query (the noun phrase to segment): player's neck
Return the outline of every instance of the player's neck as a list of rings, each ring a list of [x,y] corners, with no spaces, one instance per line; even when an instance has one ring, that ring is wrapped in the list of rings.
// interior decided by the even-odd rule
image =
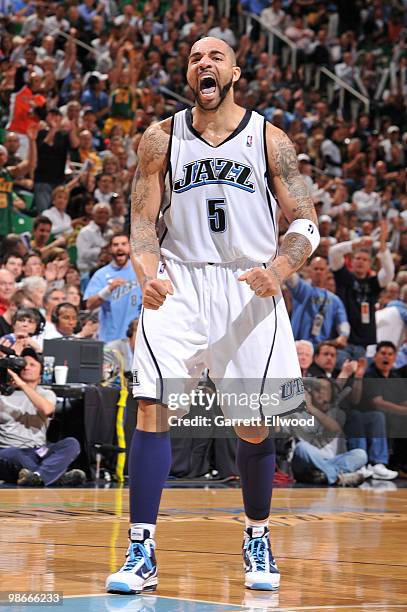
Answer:
[[[221,106],[217,109],[213,111],[207,111],[196,105],[193,111],[193,126],[197,131],[201,133],[207,130],[218,132],[228,131],[233,132],[239,124],[245,113],[245,109],[234,103],[233,99],[229,100],[225,99]]]

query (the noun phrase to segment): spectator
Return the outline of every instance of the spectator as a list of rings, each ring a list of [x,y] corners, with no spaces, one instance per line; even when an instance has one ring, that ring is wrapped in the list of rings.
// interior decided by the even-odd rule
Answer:
[[[386,413],[399,415],[403,416],[407,415],[406,395],[405,384],[401,386],[387,382],[390,379],[395,379],[399,378],[399,374],[394,368],[397,356],[397,352],[394,344],[388,341],[383,341],[377,345],[373,363],[369,367],[366,371],[365,379],[375,379],[373,384],[371,384],[367,390],[367,395],[363,399],[364,404],[368,405],[376,410],[380,410]]]
[[[18,283],[23,272],[23,257],[17,253],[10,252],[12,253],[7,254],[3,260],[2,268],[7,270],[11,272]]]
[[[295,339],[309,340],[315,345],[324,340],[333,340],[336,346],[341,348],[346,345],[350,329],[343,303],[338,297],[326,289],[326,278],[329,270],[326,260],[320,257],[314,257],[308,268],[310,283],[305,282],[297,273],[288,278],[286,283],[291,292],[293,299],[293,307],[291,322]]]
[[[313,361],[314,349],[313,345],[310,341],[306,340],[297,340],[295,343],[301,371],[302,378],[308,376],[308,370],[311,365]]]
[[[66,292],[62,290],[57,288],[52,288],[47,291],[44,296],[43,301],[44,306],[45,310],[45,317],[46,321],[44,330],[43,337],[49,339],[54,337],[58,337],[55,325],[53,321],[53,316],[55,309],[58,305],[67,301],[67,297]]]
[[[284,427],[284,433],[291,433],[298,441],[295,446],[292,462],[293,473],[296,480],[319,485],[323,484],[343,486],[358,486],[366,479],[358,470],[367,464],[367,456],[365,450],[357,449],[346,452],[340,445],[345,419],[345,414],[335,405],[331,383],[327,381],[321,381],[317,384],[313,384],[311,394],[306,392],[306,409],[298,413],[299,418],[309,419],[309,415],[314,416],[314,424],[305,427],[291,426]]]
[[[31,276],[23,279],[21,284],[21,288],[25,290],[29,295],[35,307],[39,309],[43,308],[43,301],[44,297],[47,287],[47,283],[45,279],[39,276]]]
[[[372,259],[368,248],[372,243],[372,238],[366,238],[340,243],[331,247],[329,253],[330,266],[334,273],[338,294],[345,305],[351,329],[348,343],[345,349],[341,350],[339,357],[339,366],[346,358],[355,359],[365,356],[367,346],[376,344],[376,333],[375,306],[381,290],[394,278],[394,264],[389,250],[386,243],[387,233],[387,224],[382,221],[378,257],[381,263],[381,267],[378,273],[373,275],[369,273],[372,265]],[[352,273],[345,265],[344,255],[352,253]]]
[[[266,27],[275,28],[282,31],[286,15],[282,8],[282,0],[273,0],[270,7],[264,9],[261,13],[261,18],[262,22]]]
[[[319,378],[328,378],[343,379],[347,380],[355,371],[358,365],[356,361],[344,360],[341,370],[337,366],[337,350],[335,344],[330,341],[323,341],[315,347],[314,360],[308,371],[308,375]]]
[[[65,289],[66,301],[72,304],[77,308],[80,309],[81,303],[81,293],[79,287],[75,285],[71,284],[66,284]]]
[[[64,4],[57,4],[54,9],[55,14],[45,18],[44,23],[44,35],[58,36],[60,31],[68,32],[70,26],[68,21],[65,17],[66,10]]]
[[[378,219],[381,212],[381,199],[378,193],[375,191],[376,187],[376,180],[374,176],[367,174],[364,179],[364,185],[362,189],[354,192],[352,201],[355,206],[358,216],[359,221],[370,221]]]
[[[222,40],[226,43],[233,48],[235,48],[237,43],[236,42],[236,38],[233,32],[229,26],[229,20],[226,16],[222,16],[219,21],[219,26],[211,28],[208,32],[208,36],[214,37]]]
[[[130,375],[132,368],[133,357],[139,320],[137,317],[130,322],[127,329],[125,338],[113,340],[106,345],[106,348],[116,351],[120,354],[122,363],[123,363],[124,372]]]
[[[79,311],[78,324],[80,328],[79,332],[75,334],[75,338],[90,339],[98,339],[99,323],[99,319],[97,313],[91,312],[87,310]]]
[[[52,109],[48,111],[46,118],[47,128],[39,131],[37,139],[38,159],[35,175],[34,197],[36,210],[40,214],[50,207],[53,189],[64,182],[67,158],[70,147],[74,149],[79,148],[79,139],[77,131],[77,126],[72,122],[69,127],[69,132],[65,132],[62,126],[62,113],[57,109]],[[68,127],[65,122],[65,129]]]
[[[55,331],[44,332],[44,340],[54,338],[71,337],[73,336],[78,324],[78,309],[68,302],[61,302],[54,309],[51,318],[52,323],[55,325]]]
[[[28,132],[31,127],[36,128],[35,134],[37,133],[40,120],[43,116],[46,102],[46,98],[40,93],[42,85],[41,77],[33,70],[29,76],[27,83],[18,91],[13,94],[10,103],[11,112],[9,121],[7,125],[7,130],[17,133],[19,137],[20,144],[17,153],[23,160],[27,159],[29,147]]]
[[[88,79],[87,85],[81,99],[81,105],[90,107],[93,112],[95,113],[98,125],[102,125],[104,119],[109,112],[109,100],[108,96],[104,90],[104,82],[108,77],[107,75],[103,75],[97,72],[92,72]]]
[[[84,168],[94,174],[98,173],[102,167],[102,163],[100,158],[94,147],[93,141],[92,134],[89,130],[82,130],[79,135],[79,148],[78,153],[80,162],[84,163]]]
[[[352,409],[348,417],[346,430],[348,438],[348,446],[352,448],[363,448],[368,452],[369,462],[367,469],[363,471],[366,478],[371,476],[375,479],[386,480],[391,480],[397,477],[397,472],[386,468],[389,461],[389,453],[385,412],[406,416],[407,412],[407,407],[401,404],[407,399],[401,394],[399,385],[389,383],[386,379],[398,378],[398,374],[392,369],[396,359],[396,348],[391,342],[385,341],[377,345],[374,362],[365,372],[362,396],[358,405]]]
[[[110,220],[109,224],[111,228],[114,233],[118,233],[123,232],[125,223],[125,215],[127,211],[126,205],[123,196],[113,192],[109,202],[112,210],[112,216]]]
[[[396,283],[389,283],[383,292],[384,296],[379,301],[381,308],[377,309],[375,314],[377,333],[377,339],[379,343],[385,340],[389,340],[395,345],[397,350],[399,349],[404,340],[407,329],[407,286],[404,286],[401,291],[401,299],[397,299],[398,295],[394,296],[395,291],[400,292],[400,286]]]
[[[24,264],[23,270],[25,277],[34,276],[43,276],[43,266],[41,258],[38,252],[30,252],[23,258]]]
[[[109,227],[109,222],[111,215],[111,209],[109,204],[103,203],[97,203],[93,209],[93,220],[87,225],[81,229],[77,237],[78,268],[81,274],[81,277],[87,281],[90,271],[96,267],[99,254],[102,248],[108,244],[111,237],[112,233]]]
[[[53,391],[40,387],[42,359],[32,348],[27,348],[21,353],[26,361],[26,365],[19,375],[9,369],[9,374],[16,389],[11,396],[0,396],[0,478],[8,482],[16,482],[20,486],[48,486],[57,482],[66,486],[74,486],[85,482],[85,474],[79,470],[66,471],[70,464],[80,454],[80,445],[75,438],[67,438],[55,443],[47,443],[46,436],[47,425],[55,409],[56,397]]]
[[[97,184],[98,186],[94,193],[95,200],[98,202],[102,202],[108,204],[109,204],[112,197],[114,193],[113,184],[113,177],[107,174],[103,174],[99,176]]]
[[[109,246],[113,261],[96,272],[89,282],[84,295],[88,309],[93,310],[100,307],[100,327],[99,336],[105,343],[117,339],[124,338],[129,324],[141,308],[141,291],[134,270],[130,261],[130,249],[129,238],[125,233],[112,236]]]
[[[66,274],[66,279],[67,287],[71,285],[76,286],[79,290],[80,286],[80,276],[79,272],[75,266],[71,265],[70,265]]]
[[[27,138],[29,142],[28,159],[20,162],[15,166],[7,166],[8,156],[7,150],[4,146],[0,145],[0,238],[6,236],[12,232],[12,213],[14,205],[13,198],[13,194],[14,180],[21,178],[34,169],[35,165],[35,149],[36,127],[31,128],[27,128]]]
[[[311,42],[314,37],[314,32],[310,29],[305,26],[303,17],[299,16],[294,20],[293,24],[286,28],[284,33],[296,46],[300,53],[306,54],[310,48]]]
[[[333,177],[338,177],[342,176],[342,157],[340,149],[338,145],[341,140],[341,131],[338,125],[329,125],[325,131],[325,139],[321,145],[321,151],[325,167],[325,173]]]
[[[0,337],[4,336],[7,334],[12,333],[13,329],[12,324],[13,318],[19,308],[30,308],[34,307],[34,303],[32,302],[28,293],[21,289],[14,292],[10,299],[9,305],[6,311],[0,317]]]
[[[66,212],[69,196],[69,192],[66,187],[60,185],[52,191],[51,199],[52,207],[44,211],[44,216],[50,219],[52,223],[51,230],[52,234],[56,237],[62,236],[67,237],[72,233],[72,219]]]
[[[13,316],[12,323],[12,332],[5,335],[0,338],[0,344],[4,345],[13,349],[19,356],[25,348],[29,346],[37,352],[42,352],[42,348],[38,345],[33,336],[37,336],[43,331],[44,319],[38,310],[34,308],[19,308]]]
[[[49,242],[51,236],[52,222],[47,216],[42,215],[37,217],[34,222],[32,233],[31,248],[41,254],[41,257],[46,257],[53,248],[60,246],[65,246],[66,242],[65,238],[61,236],[51,242]]]
[[[358,77],[359,72],[355,65],[354,59],[351,52],[347,52],[343,54],[343,61],[335,65],[335,72],[338,77],[347,83],[351,87],[355,88],[355,77]]]
[[[4,314],[8,308],[10,303],[10,300],[14,292],[16,287],[15,278],[13,274],[9,271],[5,269],[0,269],[0,315]]]
[[[7,163],[11,166],[16,166],[24,160],[17,155],[20,145],[20,139],[18,134],[14,132],[8,132],[6,136],[4,141],[4,145],[7,150]]]

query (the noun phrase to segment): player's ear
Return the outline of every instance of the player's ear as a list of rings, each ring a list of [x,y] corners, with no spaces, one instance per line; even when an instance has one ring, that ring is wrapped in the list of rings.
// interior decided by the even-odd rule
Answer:
[[[232,76],[233,83],[237,82],[239,79],[241,75],[241,68],[238,66],[234,66],[233,69],[233,78]]]

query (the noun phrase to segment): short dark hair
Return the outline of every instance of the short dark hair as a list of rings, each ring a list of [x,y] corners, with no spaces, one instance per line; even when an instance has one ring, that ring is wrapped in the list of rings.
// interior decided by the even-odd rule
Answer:
[[[48,109],[47,114],[54,114],[52,115],[62,116],[62,112],[57,108],[53,107],[53,108]]]
[[[24,265],[27,263],[30,258],[34,256],[40,258],[41,260],[41,254],[38,250],[34,249],[28,253],[23,257],[23,261]]]
[[[317,345],[315,349],[314,356],[318,356],[321,350],[324,346],[327,346],[335,348],[336,351],[337,349],[337,348],[333,341],[326,340],[319,343]]]
[[[114,233],[111,237],[108,244],[109,248],[111,246],[114,239],[120,237],[124,237],[128,239],[129,239],[129,237],[128,233],[121,231]]]
[[[393,342],[385,340],[378,343],[377,342],[376,349],[376,353],[382,348],[390,348],[395,352],[397,352],[397,349]]]
[[[41,215],[37,217],[36,217],[33,224],[33,231],[34,231],[42,224],[46,224],[52,227],[52,223],[50,219],[46,216],[45,215]]]
[[[71,303],[69,302],[62,302],[56,306],[54,313],[54,315],[61,310],[63,309],[61,308],[68,308],[73,309],[76,313],[78,316],[79,312],[79,311],[77,307]]]
[[[13,251],[6,254],[3,259],[3,265],[5,265],[9,260],[12,257],[20,259],[22,261],[24,261],[24,259],[22,255],[17,252]]]

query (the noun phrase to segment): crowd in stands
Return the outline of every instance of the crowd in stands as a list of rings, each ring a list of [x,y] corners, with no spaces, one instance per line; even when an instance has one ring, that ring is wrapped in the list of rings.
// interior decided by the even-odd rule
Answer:
[[[246,0],[232,3],[229,17],[223,13],[226,3],[209,3],[206,14],[201,0],[135,1],[125,0],[68,0],[55,2],[4,0],[0,7],[0,342],[20,353],[28,347],[41,352],[43,339],[76,335],[124,345],[123,358],[129,364],[129,342],[125,336],[140,312],[141,294],[129,258],[129,201],[140,139],[146,127],[194,103],[185,77],[190,45],[206,34],[221,38],[234,48],[242,75],[235,88],[236,103],[265,115],[266,119],[287,132],[295,145],[300,169],[317,209],[322,241],[310,264],[286,281],[283,292],[291,319],[304,378],[315,377],[329,381],[308,388],[310,409],[320,427],[333,434],[321,440],[316,431],[290,433],[298,442],[292,463],[297,480],[358,485],[360,478],[344,480],[343,471],[388,480],[400,474],[407,473],[407,442],[389,437],[389,415],[402,420],[407,412],[405,386],[384,385],[385,378],[403,379],[407,364],[407,203],[406,180],[407,140],[407,0],[363,0],[354,3],[341,0]],[[336,84],[328,96],[324,74],[314,83],[317,68],[322,66],[370,99],[369,109],[357,103],[347,89],[340,102],[341,86]],[[297,66],[287,60],[285,43],[274,35],[272,50],[266,28],[274,28],[296,45]],[[337,432],[346,432],[347,448],[343,447]],[[381,381],[371,388],[360,381],[374,379]],[[246,18],[249,13],[257,15],[262,23]],[[281,235],[288,228],[282,218]]]

